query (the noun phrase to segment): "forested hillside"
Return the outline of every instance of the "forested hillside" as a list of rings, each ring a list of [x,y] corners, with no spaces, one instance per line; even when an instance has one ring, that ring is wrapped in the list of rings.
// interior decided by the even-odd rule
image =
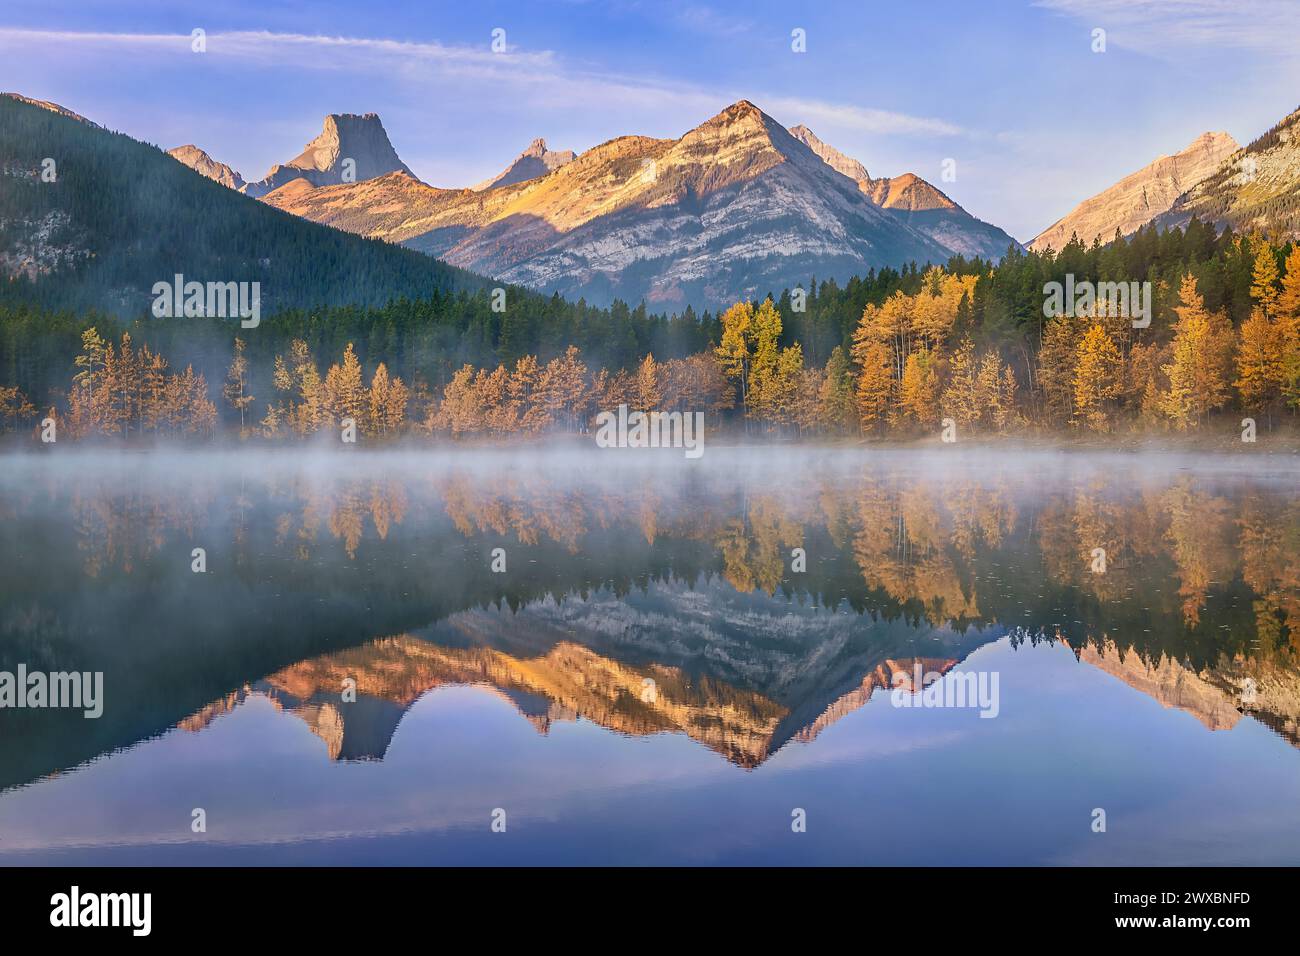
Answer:
[[[0,96],[0,278],[0,300],[7,304],[27,303],[46,309],[100,310],[130,321],[149,312],[154,282],[171,281],[176,273],[200,282],[259,282],[262,314],[287,309],[346,304],[381,305],[400,296],[415,298],[484,286],[481,278],[416,253],[307,222],[228,189],[200,175],[158,149],[127,137],[7,96]]]
[[[10,306],[0,309],[0,381],[10,386],[0,416],[11,431],[29,427],[40,407],[80,414],[84,433],[139,434],[151,418],[165,424],[192,406],[204,432],[279,437],[331,429],[345,413],[373,434],[505,435],[583,429],[594,412],[624,402],[641,409],[706,410],[713,420],[767,435],[931,435],[947,417],[968,433],[1010,433],[1031,429],[1106,431],[1196,428],[1219,414],[1249,413],[1265,428],[1293,418],[1300,401],[1300,247],[1214,230],[1193,219],[1186,231],[1146,229],[1106,246],[1070,243],[1059,253],[1013,252],[998,265],[955,259],[945,268],[884,270],[844,284],[816,281],[714,314],[655,315],[618,303],[606,310],[510,290],[496,303],[491,291],[444,293],[385,305],[279,311],[248,331],[232,320],[147,318],[126,322],[96,314]],[[1150,325],[1138,328],[1124,315],[1046,317],[1044,286],[1071,276],[1076,281],[1150,282]],[[194,397],[201,375],[217,409],[211,419]],[[182,379],[167,393],[163,366]]]

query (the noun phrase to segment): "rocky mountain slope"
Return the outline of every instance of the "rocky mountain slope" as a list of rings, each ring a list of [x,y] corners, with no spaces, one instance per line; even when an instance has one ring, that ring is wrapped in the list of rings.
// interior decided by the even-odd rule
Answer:
[[[812,277],[845,279],[872,267],[945,261],[953,251],[866,198],[854,182],[839,174],[768,115],[743,99],[676,140],[626,136],[599,145],[538,178],[481,191],[433,188],[402,172],[364,182],[315,188],[303,180],[265,196],[267,203],[314,221],[397,242],[496,278],[597,303],[646,300],[653,307],[716,306],[807,282]]]
[[[331,114],[325,117],[322,132],[306,146],[302,153],[287,163],[274,165],[262,180],[245,184],[240,190],[251,196],[261,197],[291,181],[302,179],[316,186],[362,181],[396,171],[414,175],[397,155],[377,114]]]
[[[1067,215],[1047,228],[1029,243],[1030,248],[1040,252],[1050,247],[1058,251],[1075,235],[1087,246],[1097,239],[1108,243],[1118,230],[1123,235],[1128,235],[1170,210],[1181,195],[1212,174],[1239,147],[1232,137],[1223,132],[1205,132],[1173,156],[1163,156],[1078,205]]]
[[[912,173],[873,179],[862,164],[819,139],[807,126],[800,125],[790,128],[790,134],[806,145],[830,167],[854,181],[862,193],[876,205],[888,210],[912,227],[924,233],[954,254],[998,260],[1016,241],[1004,231],[971,215],[934,186]]]
[[[1183,226],[1194,216],[1220,227],[1230,226],[1237,231],[1259,231],[1293,238],[1300,237],[1300,110],[1296,110],[1242,150],[1235,151],[1211,174],[1187,190],[1156,223],[1162,227]]]
[[[239,190],[246,184],[243,177],[229,166],[214,160],[202,149],[190,144],[168,150],[168,154],[200,174],[229,188]]]
[[[545,175],[574,159],[577,155],[571,150],[553,151],[548,148],[544,139],[538,138],[533,140],[527,148],[501,173],[472,187],[476,191],[522,182]]]

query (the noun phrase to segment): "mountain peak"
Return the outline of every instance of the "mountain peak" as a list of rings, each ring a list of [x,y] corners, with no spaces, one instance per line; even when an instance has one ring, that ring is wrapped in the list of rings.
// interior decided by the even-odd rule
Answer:
[[[470,187],[475,192],[531,180],[546,175],[552,171],[572,161],[577,155],[571,150],[553,151],[548,148],[545,139],[539,137],[532,140],[529,144],[506,169],[496,176]]]
[[[241,175],[226,164],[217,162],[202,149],[192,144],[188,144],[168,150],[168,154],[190,168],[202,175],[232,189],[240,189],[245,182]]]
[[[706,127],[730,125],[750,121],[765,122],[768,118],[765,113],[749,100],[741,99],[727,107],[701,125]]]
[[[1100,192],[1082,201],[1064,217],[1047,228],[1028,244],[1031,249],[1042,251],[1049,247],[1059,251],[1076,235],[1086,246],[1097,240],[1109,243],[1117,230],[1125,236],[1169,211],[1182,196],[1212,175],[1239,147],[1233,138],[1224,132],[1204,132],[1173,156],[1161,156]]]
[[[867,169],[857,160],[850,157],[822,141],[805,125],[801,124],[789,129],[790,134],[809,148],[828,165],[838,172],[859,183],[870,179]]]
[[[1213,225],[1216,230],[1229,227],[1239,231],[1259,230],[1293,238],[1300,236],[1300,192],[1295,184],[1300,166],[1300,110],[1292,112],[1240,150],[1227,134],[1204,134],[1226,138],[1226,144],[1218,141],[1227,153],[1213,170],[1179,196],[1167,212],[1156,219],[1156,226],[1163,228],[1185,226],[1193,216]],[[1201,154],[1208,158],[1215,154],[1211,145],[1202,147]]]
[[[264,196],[295,178],[306,178],[315,186],[364,181],[398,170],[415,176],[396,153],[378,114],[372,112],[363,114],[331,113],[324,118],[321,131],[298,156],[286,163],[275,165],[261,181],[245,184],[243,191],[255,197]]]

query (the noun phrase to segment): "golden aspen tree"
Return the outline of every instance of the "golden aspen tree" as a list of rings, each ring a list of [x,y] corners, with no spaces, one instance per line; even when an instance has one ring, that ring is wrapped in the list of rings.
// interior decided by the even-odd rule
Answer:
[[[1075,423],[1096,431],[1106,431],[1110,426],[1109,406],[1120,394],[1122,387],[1123,362],[1118,348],[1102,324],[1091,323],[1077,345],[1074,367],[1073,386]]]
[[[975,354],[973,342],[968,338],[959,346],[950,359],[948,379],[941,396],[941,409],[944,417],[951,417],[959,426],[970,426],[980,422],[983,410],[980,403],[979,376],[979,362]]]
[[[641,411],[651,411],[659,408],[662,401],[659,364],[655,360],[653,354],[647,354],[638,367],[633,386],[633,397],[631,409]]]
[[[384,435],[400,434],[405,424],[406,410],[410,396],[410,391],[401,377],[397,376],[392,378],[389,383],[383,410]]]
[[[1195,278],[1187,273],[1182,282],[1179,295],[1181,304],[1174,309],[1179,317],[1172,346],[1172,362],[1162,368],[1169,379],[1170,386],[1161,403],[1162,410],[1181,430],[1198,423],[1210,412],[1222,406],[1228,399],[1229,368],[1232,346],[1232,330],[1223,313],[1211,313],[1206,309]]]
[[[727,376],[740,384],[742,405],[747,407],[748,401],[749,370],[752,359],[751,345],[753,338],[752,328],[755,310],[750,302],[737,302],[727,309],[720,318],[722,333],[720,342],[715,352]]]
[[[762,421],[774,421],[783,398],[783,385],[779,380],[780,353],[778,344],[782,329],[782,321],[779,313],[769,297],[760,305],[753,318],[751,326],[753,342],[753,352],[750,368],[746,415]]]
[[[1279,272],[1274,252],[1270,244],[1261,239],[1255,242],[1256,252],[1252,273],[1251,298],[1263,311],[1266,317],[1271,317],[1279,294],[1278,284]]]
[[[35,408],[24,393],[16,386],[0,386],[0,428],[7,423],[9,431],[17,432],[21,423],[35,415]]]
[[[140,359],[142,379],[142,392],[141,399],[143,408],[142,419],[143,427],[156,434],[164,423],[166,414],[165,401],[168,362],[162,355],[151,351],[147,345],[141,349]]]
[[[802,348],[796,343],[780,351],[774,368],[765,374],[763,393],[763,406],[760,410],[761,419],[769,425],[784,426],[794,423],[795,409],[800,381],[804,368]]]
[[[509,400],[515,416],[509,430],[518,430],[528,433],[537,433],[545,427],[547,416],[545,406],[538,400],[537,389],[540,378],[540,370],[536,357],[532,355],[526,355],[517,360],[508,382],[508,390]]]
[[[432,406],[426,424],[430,430],[443,430],[451,432],[456,437],[474,429],[474,424],[481,416],[475,407],[477,397],[474,390],[474,368],[467,363],[454,373],[450,381],[444,386],[442,399],[435,410]]]
[[[1282,351],[1282,376],[1281,391],[1286,402],[1294,408],[1300,408],[1300,243],[1295,243],[1285,261],[1285,270],[1281,282],[1281,290],[1275,304]]]
[[[1280,395],[1285,375],[1283,343],[1280,325],[1270,320],[1262,304],[1252,310],[1250,317],[1241,325],[1236,362],[1237,377],[1233,384],[1241,398],[1244,407],[1267,412]]]
[[[386,364],[380,361],[375,370],[366,397],[366,413],[363,427],[367,433],[372,435],[385,436],[388,432],[386,412],[389,400],[390,381]]]
[[[898,407],[900,415],[906,420],[923,427],[929,427],[938,420],[938,406],[939,386],[936,357],[926,348],[910,353],[905,363],[898,393]]]
[[[330,366],[325,377],[323,389],[326,413],[336,427],[343,419],[351,418],[360,428],[364,414],[366,400],[361,368],[351,342],[346,346],[341,362]]]
[[[976,406],[979,410],[979,419],[981,423],[1000,430],[1009,422],[1014,409],[1008,406],[1008,396],[1004,394],[1006,383],[1003,373],[1004,367],[997,352],[991,351],[984,354],[980,360],[976,377]],[[1011,387],[1014,395],[1014,378]]]
[[[491,372],[481,368],[475,376],[474,385],[478,406],[482,414],[482,421],[475,424],[474,431],[485,430],[499,436],[509,434],[515,430],[518,420],[518,408],[510,393],[510,374],[505,365],[501,364]]]
[[[855,390],[859,422],[865,431],[879,430],[886,422],[891,408],[894,390],[890,349],[883,343],[873,339],[864,339],[861,343],[855,342],[854,357],[861,369]]]

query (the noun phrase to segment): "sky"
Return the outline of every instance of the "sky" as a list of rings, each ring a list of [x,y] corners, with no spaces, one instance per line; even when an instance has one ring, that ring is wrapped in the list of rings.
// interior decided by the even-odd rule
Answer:
[[[804,123],[825,141],[862,162],[873,177],[913,172],[937,185],[972,213],[1027,241],[1087,197],[1208,130],[1225,130],[1244,145],[1300,105],[1300,0],[862,0],[703,2],[684,0],[524,0],[520,2],[387,2],[383,0],[222,0],[6,0],[0,8],[0,89],[58,103],[99,123],[164,148],[193,143],[252,180],[299,154],[330,112],[377,112],[402,160],[425,181],[440,187],[468,186],[500,171],[537,136],[554,149],[584,150],[625,133],[676,138],[740,98],[749,99],[786,126]],[[194,53],[190,37],[197,28],[206,34],[206,51]],[[947,159],[955,160],[956,180],[941,179]],[[794,30],[803,30],[805,52],[794,51]],[[1104,30],[1105,51],[1095,52],[1097,29]]]

